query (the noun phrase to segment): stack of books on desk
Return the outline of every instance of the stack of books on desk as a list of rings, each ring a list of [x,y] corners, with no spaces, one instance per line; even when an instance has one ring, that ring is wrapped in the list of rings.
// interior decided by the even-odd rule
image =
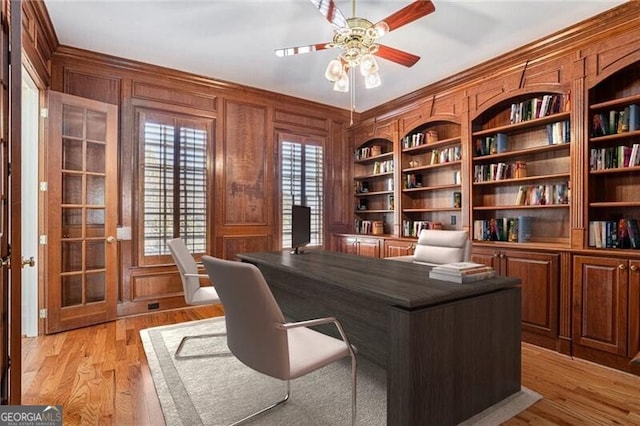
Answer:
[[[471,262],[458,262],[454,263],[443,264],[433,267],[429,274],[429,278],[459,283],[466,283],[495,277],[495,271],[492,267],[482,264]]]

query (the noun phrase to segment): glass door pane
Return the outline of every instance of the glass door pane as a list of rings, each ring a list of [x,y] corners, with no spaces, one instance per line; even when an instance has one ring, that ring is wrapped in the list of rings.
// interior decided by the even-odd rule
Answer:
[[[62,116],[62,164],[61,213],[62,217],[61,264],[61,307],[79,306],[105,300],[106,242],[105,219],[106,201],[106,152],[107,118],[104,112],[64,104]]]

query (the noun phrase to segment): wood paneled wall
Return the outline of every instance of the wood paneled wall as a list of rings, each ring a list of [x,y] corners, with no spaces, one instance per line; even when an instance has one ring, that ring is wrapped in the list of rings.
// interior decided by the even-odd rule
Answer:
[[[435,117],[453,117],[462,124],[462,141],[469,138],[469,123],[498,100],[541,91],[566,92],[576,90],[576,75],[593,72],[594,66],[602,76],[608,73],[607,57],[621,57],[613,51],[636,49],[640,17],[640,2],[630,2],[594,18],[554,34],[356,116],[356,126],[350,129],[348,112],[295,98],[155,66],[66,47],[59,46],[43,2],[24,1],[23,6],[25,18],[24,50],[33,72],[50,89],[116,104],[120,109],[120,225],[133,227],[136,236],[136,164],[136,108],[158,109],[210,117],[215,120],[214,186],[210,196],[213,226],[209,244],[213,255],[232,259],[237,252],[275,249],[277,214],[277,186],[274,171],[277,160],[276,133],[283,130],[323,137],[326,141],[326,190],[325,240],[330,247],[333,233],[351,232],[353,225],[353,148],[367,136],[387,133],[394,142],[419,123]],[[182,296],[175,294],[175,268],[162,265],[147,267],[138,264],[138,241],[120,242],[121,282],[120,314],[144,312],[150,300],[159,300],[161,309],[180,305]],[[583,235],[583,212],[576,208],[571,227],[577,228],[576,235]],[[463,212],[463,222],[468,225],[469,212]],[[578,134],[584,130],[572,128],[572,133]]]
[[[351,156],[346,141],[346,130],[349,117],[346,111],[282,95],[168,69],[58,45],[57,41],[42,2],[24,2],[25,16],[24,24],[27,29],[25,52],[44,88],[118,105],[120,122],[119,171],[119,225],[132,227],[133,240],[119,242],[120,254],[119,315],[147,312],[149,303],[159,302],[160,310],[184,305],[177,269],[169,264],[141,265],[138,217],[139,180],[137,119],[141,111],[160,111],[204,117],[214,121],[214,154],[210,161],[214,181],[208,197],[211,224],[209,238],[209,250],[211,255],[232,259],[238,252],[275,250],[280,239],[276,232],[279,214],[276,175],[278,157],[275,134],[279,130],[293,131],[297,134],[319,136],[325,140],[326,153],[341,153],[326,156],[326,171],[340,171],[336,177],[332,172],[327,187],[327,200],[343,200],[327,206],[326,232],[325,241],[331,241],[330,235],[335,232],[344,232],[351,221],[347,186],[351,178],[342,166],[343,159]]]

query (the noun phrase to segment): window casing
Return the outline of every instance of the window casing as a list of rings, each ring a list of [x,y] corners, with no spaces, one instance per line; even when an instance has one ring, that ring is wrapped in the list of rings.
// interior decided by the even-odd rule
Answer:
[[[324,180],[324,168],[323,159],[324,149],[321,141],[289,135],[281,135],[280,140],[280,173],[281,195],[281,228],[282,248],[291,248],[291,206],[296,203],[311,207],[311,241],[309,246],[323,246]]]
[[[141,241],[140,250],[143,263],[154,263],[154,259],[160,262],[170,254],[166,243],[169,239],[180,237],[184,239],[190,251],[194,254],[207,253],[208,218],[207,199],[208,180],[207,155],[210,139],[210,123],[205,120],[192,120],[168,114],[142,113],[140,122],[141,160],[141,175],[140,217]]]

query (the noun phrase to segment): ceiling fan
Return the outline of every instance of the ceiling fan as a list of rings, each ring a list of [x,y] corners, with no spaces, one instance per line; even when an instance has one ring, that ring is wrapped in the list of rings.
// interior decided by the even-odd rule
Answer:
[[[288,56],[333,48],[340,48],[341,52],[337,59],[333,59],[328,65],[325,76],[329,81],[334,82],[334,90],[342,92],[349,92],[349,80],[348,71],[360,66],[360,70],[365,79],[365,87],[370,88],[379,86],[381,81],[375,56],[409,67],[413,66],[421,57],[387,46],[378,43],[378,39],[391,31],[416,20],[433,12],[435,8],[431,0],[416,0],[382,20],[374,24],[369,20],[355,16],[355,0],[352,0],[352,18],[346,18],[337,6],[333,0],[309,0],[334,27],[334,36],[331,42],[279,49],[275,49],[275,54],[280,57]]]

